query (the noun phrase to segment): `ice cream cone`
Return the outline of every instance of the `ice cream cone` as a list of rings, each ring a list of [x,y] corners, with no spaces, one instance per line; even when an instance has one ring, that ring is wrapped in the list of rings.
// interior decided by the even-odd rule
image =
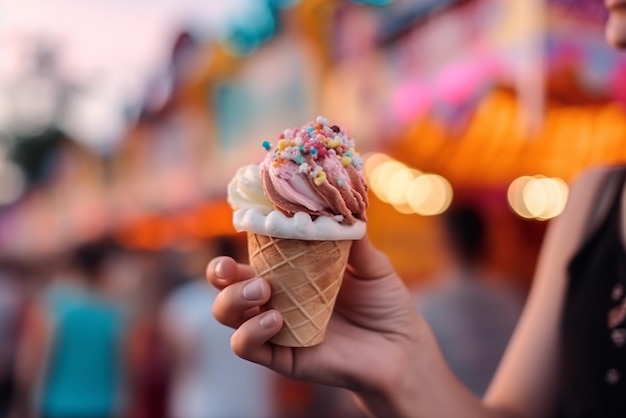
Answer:
[[[321,343],[324,338],[328,322],[332,313],[347,262],[352,240],[332,241],[319,241],[276,238],[248,232],[248,247],[250,262],[257,276],[262,277],[269,281],[272,289],[272,296],[265,309],[278,309],[282,314],[284,319],[283,329],[270,341],[279,345],[294,347],[306,347]]]

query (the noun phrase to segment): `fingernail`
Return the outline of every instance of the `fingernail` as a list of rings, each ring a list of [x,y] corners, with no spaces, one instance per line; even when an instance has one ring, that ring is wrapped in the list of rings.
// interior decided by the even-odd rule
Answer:
[[[263,288],[263,282],[259,279],[257,279],[245,285],[243,289],[243,295],[245,299],[250,300],[257,300],[262,298],[264,289]]]
[[[269,329],[267,328],[272,328],[277,322],[277,317],[275,312],[269,312],[263,316],[260,320],[260,325],[264,328]]]
[[[224,276],[223,268],[223,264],[221,261],[217,263],[214,269],[215,276],[218,278],[223,278]]]

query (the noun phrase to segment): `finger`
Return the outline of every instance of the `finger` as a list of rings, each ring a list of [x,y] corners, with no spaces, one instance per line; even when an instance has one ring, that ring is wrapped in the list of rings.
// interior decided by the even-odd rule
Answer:
[[[279,332],[283,324],[283,319],[279,312],[275,310],[270,310],[243,323],[235,332],[231,338],[231,348],[236,355],[253,362],[266,366],[271,366],[274,360],[274,346],[267,341]]]
[[[213,259],[207,264],[206,275],[207,281],[216,288],[221,289],[233,283],[248,279],[255,276],[251,266],[244,264],[238,264],[236,261],[229,257],[221,256]]]
[[[224,288],[216,297],[212,308],[214,317],[222,324],[235,328],[239,327],[243,322],[249,319],[252,315],[260,313],[259,307],[266,303],[269,299],[271,292],[270,286],[265,280],[258,278],[254,278],[241,282],[236,282]]]
[[[347,271],[357,278],[370,280],[387,276],[394,273],[393,267],[388,257],[374,246],[366,235],[361,239],[353,242],[349,258]]]

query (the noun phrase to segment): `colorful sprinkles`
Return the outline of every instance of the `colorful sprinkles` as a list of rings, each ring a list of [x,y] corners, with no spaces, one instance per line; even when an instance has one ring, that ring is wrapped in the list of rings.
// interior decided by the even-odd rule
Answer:
[[[362,167],[362,160],[354,147],[354,140],[348,137],[345,131],[336,125],[331,125],[326,118],[319,116],[316,120],[300,128],[286,130],[279,135],[277,146],[273,151],[273,166],[279,166],[290,160],[299,166],[299,172],[310,175],[316,185],[321,186],[327,179],[327,175],[319,165],[310,163],[325,158],[337,158],[343,167],[352,165],[359,171]],[[273,148],[268,140],[262,142],[263,148],[269,151]],[[339,186],[345,184],[345,180],[338,179]]]

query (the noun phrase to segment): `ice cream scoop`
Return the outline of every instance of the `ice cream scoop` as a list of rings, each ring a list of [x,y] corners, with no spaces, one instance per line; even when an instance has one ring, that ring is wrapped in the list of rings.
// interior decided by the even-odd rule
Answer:
[[[314,122],[310,122],[299,128],[286,130],[279,135],[277,143],[273,148],[268,140],[262,144],[269,152],[259,165],[250,165],[240,169],[228,186],[228,201],[235,212],[233,219],[235,228],[239,231],[253,232],[284,238],[319,240],[360,239],[365,233],[366,210],[368,205],[367,187],[362,170],[362,159],[355,149],[354,140],[340,127],[330,124],[326,118],[318,117]]]
[[[260,166],[260,173],[265,193],[278,210],[289,216],[299,212],[306,212],[313,216],[325,216],[334,217],[339,223],[351,225],[358,220],[366,221],[367,188],[362,172],[362,161],[354,146],[354,140],[348,137],[345,131],[335,125],[331,126],[326,118],[318,117],[315,121],[294,130],[287,130],[281,134],[276,148],[270,151]]]

